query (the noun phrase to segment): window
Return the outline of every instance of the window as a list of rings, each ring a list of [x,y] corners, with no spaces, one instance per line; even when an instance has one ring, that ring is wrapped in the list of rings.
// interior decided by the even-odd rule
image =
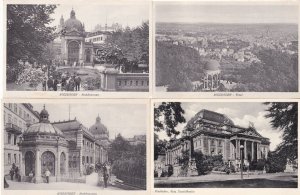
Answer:
[[[8,123],[12,123],[12,118],[11,114],[8,114]]]
[[[149,81],[147,81],[147,86],[149,86]]]
[[[14,104],[14,111],[17,115],[18,113],[18,111],[17,104]]]
[[[85,143],[84,140],[82,142],[84,147]]]
[[[136,86],[138,86],[138,81],[136,81]]]
[[[133,82],[131,79],[130,84],[131,87],[133,83]]]
[[[17,164],[17,156],[18,155],[14,154],[14,163]]]
[[[12,109],[12,103],[9,103],[8,107],[9,105],[9,109]]]
[[[8,164],[11,164],[11,155],[12,154],[8,153]]]
[[[125,85],[127,85],[127,81],[125,81]]]
[[[17,135],[14,135],[14,145],[17,145]]]
[[[144,86],[144,81],[143,82],[142,80],[141,85]]]
[[[21,113],[23,112],[22,109],[19,109],[19,115],[21,118],[23,114]]]
[[[90,157],[90,163],[93,163],[93,159],[94,158]]]
[[[9,133],[7,134],[8,138],[7,136],[8,142],[8,144],[11,144],[11,134]]]
[[[89,157],[87,155],[86,159],[86,163],[89,163]]]
[[[121,86],[121,81],[118,81],[118,85]]]
[[[85,158],[86,157],[82,156],[82,164],[85,164]]]
[[[219,140],[218,143],[218,144],[221,148],[222,144],[222,140]]]

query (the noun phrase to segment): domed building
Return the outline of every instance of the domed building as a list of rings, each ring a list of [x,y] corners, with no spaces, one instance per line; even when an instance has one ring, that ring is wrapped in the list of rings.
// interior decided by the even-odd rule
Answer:
[[[43,177],[47,169],[51,172],[50,181],[55,180],[57,181],[61,179],[61,176],[68,173],[68,144],[66,140],[62,131],[58,128],[51,124],[49,120],[49,115],[45,107],[40,113],[40,119],[38,123],[33,124],[27,128],[23,134],[20,144],[20,150],[22,154],[23,158],[21,168],[21,174],[24,181],[28,177],[30,172],[34,172],[35,181],[36,183],[43,182]]]
[[[86,33],[84,24],[79,20],[76,17],[75,11],[73,9],[70,13],[70,18],[65,21],[64,20],[63,16],[61,17],[60,22],[58,29],[61,35],[60,37],[61,49],[60,47],[61,53],[61,59],[64,63],[65,65],[69,65],[73,66],[74,65],[79,66],[80,64],[87,63],[91,63],[93,58],[93,45],[85,42]]]
[[[37,183],[44,182],[45,173],[47,169],[51,172],[50,181],[62,181],[66,182],[82,180],[84,183],[86,179],[80,176],[86,173],[86,168],[99,163],[104,163],[108,161],[108,157],[107,148],[109,144],[108,136],[109,137],[107,128],[102,124],[99,115],[96,120],[96,124],[90,130],[84,126],[81,122],[76,119],[72,120],[60,121],[51,123],[49,120],[49,114],[44,105],[44,109],[39,113],[39,122],[30,125],[22,134],[19,145],[19,149],[21,154],[20,173],[23,181],[29,181],[29,173],[33,171],[36,184]]]
[[[89,130],[94,136],[96,140],[102,144],[103,145],[108,146],[110,144],[109,137],[109,133],[106,126],[101,123],[101,119],[99,115],[98,115],[96,119],[96,120],[95,124],[90,127]]]
[[[219,87],[220,83],[220,65],[218,61],[216,60],[210,60],[204,64],[204,72],[203,70],[205,77],[204,75],[203,82],[203,90],[206,91],[213,91],[217,89]]]

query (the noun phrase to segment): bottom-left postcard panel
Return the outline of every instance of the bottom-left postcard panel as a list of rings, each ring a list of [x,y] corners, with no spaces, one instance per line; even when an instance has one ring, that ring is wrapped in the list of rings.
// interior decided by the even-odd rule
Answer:
[[[2,153],[2,171],[4,178],[3,194],[25,193],[23,190],[44,190],[50,194],[55,194],[68,191],[77,194],[94,191],[94,194],[101,194],[124,191],[125,194],[147,194],[147,163],[148,150],[147,143],[148,132],[149,106],[147,100],[137,100],[133,101],[113,99],[115,100],[91,100],[87,103],[80,100],[38,100],[32,101],[8,100],[3,102],[2,109],[3,120]]]

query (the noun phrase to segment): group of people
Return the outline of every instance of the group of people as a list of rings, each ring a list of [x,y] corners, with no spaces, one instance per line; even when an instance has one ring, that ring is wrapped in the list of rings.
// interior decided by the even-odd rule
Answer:
[[[65,74],[64,72],[61,76],[61,79],[53,78],[51,75],[48,79],[46,78],[44,79],[43,84],[43,91],[57,91],[59,84],[61,87],[61,91],[80,91],[81,80],[80,76],[75,74],[71,76],[69,73]]]
[[[11,180],[15,180],[14,179],[20,182],[21,181],[21,177],[19,168],[13,163],[11,168],[9,172],[11,179]]]

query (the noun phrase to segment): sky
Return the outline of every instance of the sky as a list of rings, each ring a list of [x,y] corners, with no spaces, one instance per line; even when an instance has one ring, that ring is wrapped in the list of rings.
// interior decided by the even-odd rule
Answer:
[[[119,133],[124,137],[129,138],[135,135],[146,135],[147,125],[147,114],[146,105],[142,104],[96,104],[70,104],[70,119],[72,120],[76,117],[84,126],[88,128],[92,126],[96,121],[96,117],[99,115],[101,119],[101,123],[105,125],[108,128],[110,139],[114,139],[115,135]],[[49,118],[50,122],[58,121],[69,120],[69,104],[45,104],[46,109],[49,114]],[[35,110],[39,112],[43,109],[44,104],[32,104]]]
[[[249,122],[253,122],[256,129],[262,136],[269,138],[271,143],[269,148],[273,151],[276,147],[282,140],[280,131],[271,127],[270,123],[270,119],[265,118],[266,111],[267,106],[259,102],[212,102],[208,102],[204,103],[196,102],[193,103],[189,102],[182,102],[182,107],[185,111],[184,116],[187,122],[194,116],[202,109],[205,109],[217,112],[223,114],[227,115],[234,123],[236,125],[243,127],[249,127]],[[159,132],[158,134],[160,139],[164,139],[169,140],[165,132]],[[185,127],[186,123],[184,124],[179,124],[176,129],[180,131]]]
[[[257,23],[298,23],[298,7],[295,5],[269,5],[271,4],[265,5],[230,5],[226,4],[226,5],[187,3],[179,3],[167,4],[162,2],[156,4],[156,15],[155,17],[157,22],[169,22],[192,23]]]
[[[134,4],[133,3],[123,4],[87,4],[89,3],[83,4],[62,4],[57,7],[54,14],[51,16],[54,20],[52,23],[53,26],[58,26],[61,16],[63,15],[65,21],[70,18],[70,13],[73,7],[75,13],[76,19],[80,20],[85,26],[85,30],[89,31],[93,30],[96,25],[100,23],[103,27],[107,21],[108,26],[111,26],[112,23],[118,23],[122,25],[122,27],[127,27],[125,26],[133,27],[141,25],[143,21],[149,20],[149,8],[148,4],[142,3],[143,2]]]

